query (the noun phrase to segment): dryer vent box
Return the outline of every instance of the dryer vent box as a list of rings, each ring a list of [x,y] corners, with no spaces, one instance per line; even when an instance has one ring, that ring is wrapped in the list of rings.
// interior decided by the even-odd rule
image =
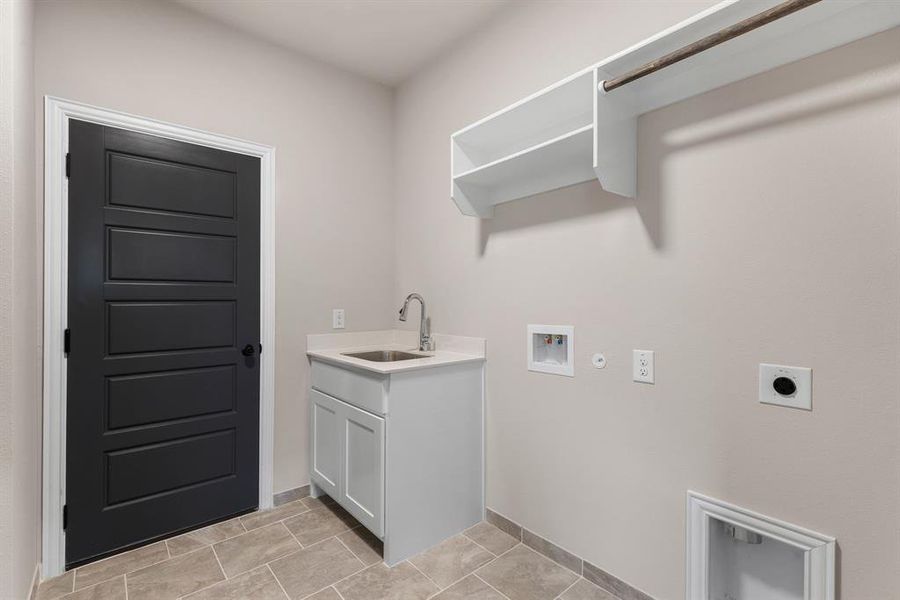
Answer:
[[[710,525],[709,554],[710,600],[748,600],[765,598],[769,600],[804,600],[805,554],[803,550],[778,540],[717,519],[712,519]]]
[[[835,600],[835,538],[825,535],[693,492],[688,492],[687,587],[686,600]]]
[[[574,326],[527,325],[527,346],[528,368],[531,371],[574,377]]]

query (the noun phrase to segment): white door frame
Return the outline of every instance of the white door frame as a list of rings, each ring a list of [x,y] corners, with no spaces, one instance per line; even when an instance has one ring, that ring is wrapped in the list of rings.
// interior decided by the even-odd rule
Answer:
[[[65,533],[62,527],[62,513],[65,502],[66,439],[66,363],[63,346],[67,317],[68,181],[65,175],[65,159],[69,144],[69,120],[75,119],[257,157],[261,160],[260,196],[261,224],[261,337],[262,351],[260,358],[259,508],[271,508],[273,498],[274,388],[275,345],[274,332],[274,209],[275,205],[274,166],[275,148],[234,138],[45,95],[44,102],[44,264],[43,337],[43,475],[42,508],[42,576],[46,578],[62,573],[65,565]]]

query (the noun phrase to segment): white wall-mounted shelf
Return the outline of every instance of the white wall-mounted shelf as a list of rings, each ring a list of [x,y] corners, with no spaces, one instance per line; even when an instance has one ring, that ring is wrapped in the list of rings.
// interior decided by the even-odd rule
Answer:
[[[607,94],[598,91],[598,84],[779,4],[781,0],[726,0],[681,23],[577,73],[451,135],[451,196],[465,216],[492,217],[494,205],[597,178],[605,190],[633,199],[636,193],[636,122],[639,115],[710,90],[900,25],[900,1],[876,0],[824,0]]]

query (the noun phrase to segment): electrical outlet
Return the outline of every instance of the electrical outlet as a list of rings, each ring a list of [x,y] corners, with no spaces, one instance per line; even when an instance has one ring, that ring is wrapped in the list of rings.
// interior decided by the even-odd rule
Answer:
[[[642,350],[633,350],[633,382],[655,384],[654,351]]]
[[[344,309],[333,309],[333,329],[341,329],[345,328],[345,313]]]

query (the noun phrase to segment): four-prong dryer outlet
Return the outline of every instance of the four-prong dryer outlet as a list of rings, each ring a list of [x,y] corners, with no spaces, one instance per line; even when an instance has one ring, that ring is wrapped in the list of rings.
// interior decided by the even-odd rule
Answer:
[[[786,366],[762,363],[759,368],[759,402],[806,410],[812,410],[811,397],[811,368]]]

